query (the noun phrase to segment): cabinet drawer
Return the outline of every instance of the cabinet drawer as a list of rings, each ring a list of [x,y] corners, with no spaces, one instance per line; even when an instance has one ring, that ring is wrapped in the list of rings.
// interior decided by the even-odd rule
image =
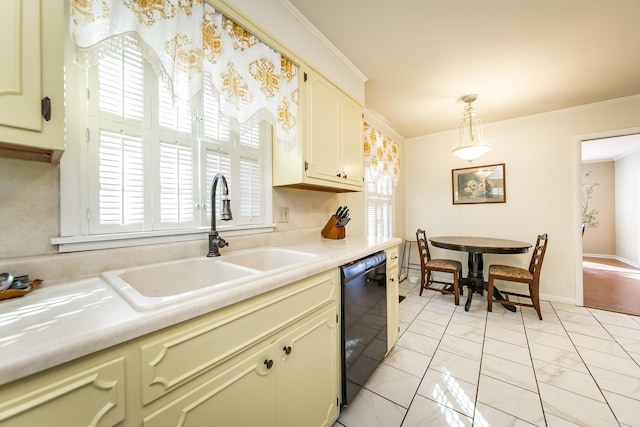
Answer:
[[[336,300],[338,278],[337,269],[314,276],[265,294],[217,311],[198,320],[174,327],[153,336],[141,344],[141,359],[142,397],[143,403],[147,404],[200,375],[267,336],[328,303]]]
[[[20,381],[2,389],[3,398],[0,404],[0,425],[5,426],[48,426],[52,427],[85,426],[108,426],[117,425],[125,420],[125,357],[119,357],[102,364],[80,368],[76,365],[65,368],[54,368],[51,373]]]

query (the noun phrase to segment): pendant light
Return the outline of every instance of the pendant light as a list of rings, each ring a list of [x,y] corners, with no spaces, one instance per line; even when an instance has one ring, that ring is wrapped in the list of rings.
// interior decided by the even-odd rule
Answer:
[[[484,140],[483,133],[480,120],[476,118],[476,113],[471,104],[478,98],[478,94],[470,94],[462,97],[461,100],[467,104],[464,109],[463,116],[460,126],[460,136],[459,145],[453,150],[453,154],[464,160],[471,162],[492,149],[492,144]]]

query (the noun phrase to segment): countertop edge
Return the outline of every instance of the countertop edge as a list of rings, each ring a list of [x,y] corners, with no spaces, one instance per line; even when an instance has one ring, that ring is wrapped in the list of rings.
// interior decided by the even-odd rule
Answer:
[[[181,301],[154,310],[138,311],[133,308],[99,276],[93,278],[59,283],[49,287],[45,286],[25,298],[2,302],[0,307],[0,346],[3,356],[3,363],[0,367],[0,386],[82,357],[92,354],[231,305],[327,270],[338,267],[371,254],[400,244],[403,240],[395,238],[352,238],[340,240],[323,239],[318,241],[296,243],[279,247],[318,253],[319,258],[308,263],[281,270],[213,296]]]

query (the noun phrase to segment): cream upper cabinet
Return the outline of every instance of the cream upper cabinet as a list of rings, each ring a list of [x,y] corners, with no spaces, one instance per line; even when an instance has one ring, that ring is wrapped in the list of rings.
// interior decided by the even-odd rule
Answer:
[[[0,57],[4,58],[0,71],[0,149],[8,149],[30,154],[41,160],[58,161],[64,148],[63,39],[64,17],[63,0],[3,0],[0,4]],[[45,110],[50,110],[50,115],[46,117]]]
[[[385,251],[387,255],[386,267],[387,287],[387,331],[388,351],[390,351],[398,340],[399,336],[399,289],[398,266],[398,247],[396,246]]]
[[[340,192],[353,191],[362,191],[364,172],[362,139],[363,125],[363,107],[325,78],[311,70],[302,73],[299,119],[299,134],[300,144],[288,153],[275,146],[273,155],[274,185],[318,189]]]

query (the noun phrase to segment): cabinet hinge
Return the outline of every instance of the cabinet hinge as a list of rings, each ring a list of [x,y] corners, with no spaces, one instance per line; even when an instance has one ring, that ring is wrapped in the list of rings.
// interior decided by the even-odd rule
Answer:
[[[306,82],[307,80],[307,74],[305,71],[303,74],[303,81]]]
[[[86,142],[89,142],[90,138],[90,132],[89,128],[86,128],[85,136],[86,140]]]
[[[336,323],[339,323],[339,318],[337,313],[336,316]]]
[[[337,396],[336,401],[336,405],[339,406],[339,399]]]
[[[307,171],[308,169],[308,163],[306,160],[304,163],[304,170]]]

